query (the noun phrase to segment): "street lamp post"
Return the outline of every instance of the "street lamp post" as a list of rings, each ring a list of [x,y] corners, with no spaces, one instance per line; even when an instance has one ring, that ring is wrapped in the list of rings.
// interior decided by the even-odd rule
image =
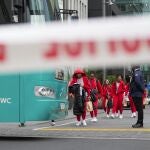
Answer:
[[[102,10],[103,14],[102,12],[104,18],[106,15],[106,0],[103,0],[102,3]]]

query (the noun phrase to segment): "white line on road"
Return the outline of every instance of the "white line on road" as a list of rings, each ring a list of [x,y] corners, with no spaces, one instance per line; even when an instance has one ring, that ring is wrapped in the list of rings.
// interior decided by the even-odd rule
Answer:
[[[73,124],[77,121],[72,121],[74,122],[69,122],[62,124],[53,126],[55,127],[59,127],[71,124]],[[49,127],[44,127],[32,129],[35,131],[36,131],[49,128],[51,127],[52,129],[52,126],[47,126]],[[86,121],[90,120],[92,118],[87,118]]]

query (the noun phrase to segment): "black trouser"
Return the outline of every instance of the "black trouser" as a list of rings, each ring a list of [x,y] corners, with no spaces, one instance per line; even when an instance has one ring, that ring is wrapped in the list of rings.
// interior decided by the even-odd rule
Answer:
[[[138,118],[137,123],[143,124],[143,102],[142,97],[132,97],[133,99],[133,101],[135,105],[136,109],[138,113]]]

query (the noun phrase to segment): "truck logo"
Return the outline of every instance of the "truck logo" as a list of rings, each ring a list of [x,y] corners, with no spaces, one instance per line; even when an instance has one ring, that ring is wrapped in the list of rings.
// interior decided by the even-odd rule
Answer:
[[[0,98],[0,103],[3,104],[11,104],[12,102],[11,103],[11,98]]]

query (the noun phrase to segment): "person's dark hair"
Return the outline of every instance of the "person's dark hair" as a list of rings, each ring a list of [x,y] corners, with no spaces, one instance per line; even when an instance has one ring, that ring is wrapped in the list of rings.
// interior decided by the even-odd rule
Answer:
[[[117,74],[116,77],[117,79],[120,75],[123,80],[123,75],[121,74]]]
[[[95,76],[95,72],[94,71],[90,71],[90,74],[94,74]]]
[[[131,76],[127,75],[125,77],[126,82],[129,83],[130,81],[130,77]]]

